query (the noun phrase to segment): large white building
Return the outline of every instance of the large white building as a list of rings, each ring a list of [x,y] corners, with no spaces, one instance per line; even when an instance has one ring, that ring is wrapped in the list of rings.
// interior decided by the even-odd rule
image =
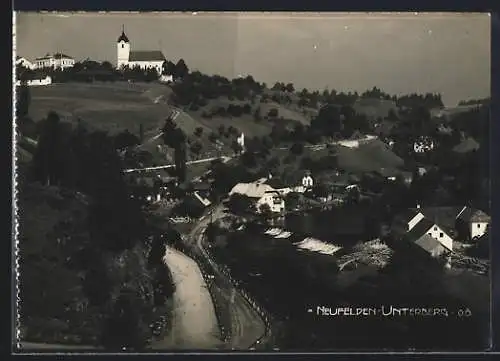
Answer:
[[[161,73],[163,64],[165,60],[163,53],[159,50],[147,50],[141,51],[131,50],[131,44],[123,29],[122,33],[117,41],[117,68],[127,67],[132,68],[138,66],[142,69],[155,69],[159,73]]]
[[[63,69],[72,68],[75,63],[75,59],[67,55],[60,53],[56,53],[51,55],[47,53],[44,57],[36,58],[34,62],[34,67],[37,69],[52,68],[59,69]]]

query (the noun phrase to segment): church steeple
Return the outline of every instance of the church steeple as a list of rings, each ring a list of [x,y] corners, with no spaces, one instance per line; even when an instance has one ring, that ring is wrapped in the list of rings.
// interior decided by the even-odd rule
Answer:
[[[129,39],[128,38],[125,34],[124,29],[124,25],[122,25],[122,32],[120,36],[117,41],[118,43],[122,41],[128,43],[129,43]]]

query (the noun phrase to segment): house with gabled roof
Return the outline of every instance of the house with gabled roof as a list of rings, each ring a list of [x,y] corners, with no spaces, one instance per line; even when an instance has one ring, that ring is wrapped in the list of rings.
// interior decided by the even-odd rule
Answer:
[[[457,229],[461,237],[466,240],[474,240],[479,238],[484,235],[488,231],[491,220],[491,217],[484,212],[483,211],[465,206],[458,214],[456,218]]]
[[[454,229],[447,221],[445,222],[443,217],[438,219],[437,215],[439,212],[432,213],[432,208],[423,209],[419,208],[411,208],[395,217],[391,229],[392,235],[396,238],[404,238],[414,243],[432,254],[438,253],[442,255],[443,251],[432,242],[429,237],[438,242],[446,251],[453,251],[453,245]],[[453,214],[452,210],[448,211]]]

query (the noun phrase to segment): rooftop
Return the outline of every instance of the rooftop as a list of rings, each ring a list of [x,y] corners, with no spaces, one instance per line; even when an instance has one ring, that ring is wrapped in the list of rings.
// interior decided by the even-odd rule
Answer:
[[[129,41],[128,37],[125,34],[123,29],[122,32],[120,36],[117,41],[118,42],[123,41],[128,43]]]
[[[276,190],[268,184],[254,183],[239,183],[233,187],[229,194],[230,196],[236,193],[245,195],[251,198],[259,198],[263,197],[265,193],[269,192],[273,192]]]
[[[427,234],[424,234],[424,235],[414,241],[414,243],[429,253],[434,253],[432,252],[438,249],[442,249],[445,250],[445,248],[442,244],[432,237]]]
[[[462,212],[458,215],[458,218],[467,222],[489,222],[491,221],[491,217],[484,212],[483,211],[467,207],[465,207]]]
[[[163,54],[160,50],[148,50],[146,51],[130,51],[129,57],[129,61],[163,61],[165,60],[165,56]]]

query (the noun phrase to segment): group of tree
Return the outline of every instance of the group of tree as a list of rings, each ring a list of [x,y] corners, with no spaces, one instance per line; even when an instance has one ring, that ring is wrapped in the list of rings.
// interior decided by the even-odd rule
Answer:
[[[39,183],[45,188],[66,190],[84,195],[88,201],[87,212],[84,228],[88,237],[83,240],[77,237],[70,241],[79,243],[75,254],[64,254],[66,260],[54,267],[66,267],[70,259],[80,260],[85,266],[82,270],[86,275],[83,285],[84,292],[94,310],[97,309],[102,324],[94,330],[99,342],[110,348],[132,347],[137,350],[144,348],[152,334],[149,325],[152,321],[154,284],[160,265],[165,269],[160,257],[156,257],[154,262],[142,262],[136,258],[144,254],[151,254],[151,245],[146,242],[150,231],[143,209],[143,203],[136,198],[131,198],[131,193],[123,174],[123,164],[115,149],[123,144],[135,143],[126,132],[120,137],[113,138],[102,132],[89,132],[80,120],[76,126],[61,121],[57,113],[51,112],[41,123],[37,146],[28,177],[30,184]],[[45,257],[43,253],[25,267],[46,267],[51,263],[38,262]],[[163,290],[163,296],[169,296],[172,292],[167,275],[160,276],[168,289]],[[126,262],[126,273],[119,269],[121,263]],[[56,237],[68,237],[68,230]],[[30,309],[31,317],[37,317],[37,312]],[[45,295],[56,291],[45,289]],[[119,296],[115,299],[112,295],[118,292]],[[32,299],[25,299],[27,305]],[[154,298],[158,303],[158,294]],[[128,331],[123,333],[124,326]]]
[[[208,100],[216,99],[222,97],[226,97],[230,100],[236,99],[240,101],[248,99],[253,99],[255,95],[262,92],[262,85],[257,82],[250,76],[243,78],[237,78],[230,80],[224,77],[217,75],[210,76],[197,71],[193,71],[183,78],[183,82],[173,86],[172,101],[178,105],[190,105],[194,104],[198,107],[202,107],[206,105]]]
[[[186,165],[187,157],[187,146],[186,142],[187,138],[183,130],[179,127],[177,125],[171,117],[166,119],[164,126],[162,130],[162,138],[165,145],[174,149],[174,160],[175,164],[176,174],[180,182],[183,183],[186,179],[186,173],[187,169]]]
[[[234,104],[230,104],[226,107],[222,106],[218,106],[213,108],[209,110],[202,111],[202,116],[205,118],[211,118],[215,116],[224,117],[236,117],[234,118],[240,117],[245,114],[250,114],[252,110],[251,104],[247,103],[243,105]]]

